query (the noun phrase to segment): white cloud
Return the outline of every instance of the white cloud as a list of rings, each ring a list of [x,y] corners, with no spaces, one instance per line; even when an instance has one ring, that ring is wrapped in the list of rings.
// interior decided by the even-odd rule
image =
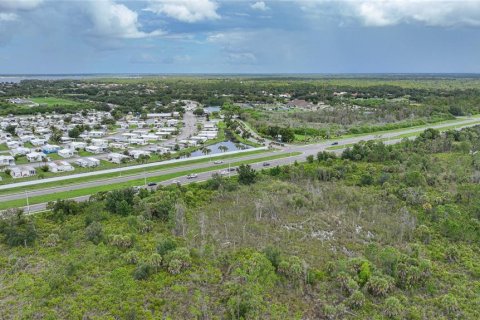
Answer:
[[[17,20],[18,16],[16,14],[12,13],[1,13],[0,11],[0,22],[4,22],[13,21]]]
[[[220,18],[219,14],[215,11],[219,8],[216,2],[209,0],[150,0],[150,4],[145,10],[158,14],[163,14],[169,17],[179,20],[179,21],[191,23],[206,20],[214,20]]]
[[[259,1],[254,3],[250,6],[250,7],[255,10],[265,11],[269,9],[269,8],[265,3],[264,1]]]
[[[43,1],[44,0],[1,0],[0,3],[0,10],[12,11],[19,10],[30,10],[34,9],[40,5]]]
[[[431,26],[455,26],[459,25],[470,26],[480,26],[480,0],[370,0],[342,0],[308,1],[299,1],[302,10],[312,15],[316,14],[336,15],[341,18],[354,19],[359,21],[366,26],[386,26],[395,25],[403,23],[420,23]]]
[[[138,20],[138,14],[123,4],[116,3],[112,0],[97,0],[85,2],[86,7],[85,9],[90,18],[93,25],[92,33],[99,36],[104,36],[116,38],[142,38],[163,35],[162,31],[158,30],[148,33],[139,30],[141,26]]]
[[[436,26],[471,25],[480,26],[480,1],[448,1],[432,0],[428,1],[398,0],[391,0],[389,1],[368,1],[352,2],[360,19],[367,25],[376,26],[394,25],[404,22],[420,22],[427,25]]]

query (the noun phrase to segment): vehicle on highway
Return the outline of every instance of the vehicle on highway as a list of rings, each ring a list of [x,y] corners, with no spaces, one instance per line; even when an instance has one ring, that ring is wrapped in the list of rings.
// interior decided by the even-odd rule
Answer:
[[[181,182],[178,180],[174,180],[173,179],[172,184],[175,184],[179,186],[181,185]]]
[[[147,184],[149,187],[152,187],[157,185],[157,183],[153,182],[151,182]]]
[[[198,177],[198,175],[194,173],[187,175],[187,179],[194,179]]]
[[[338,145],[340,143],[336,142],[334,142],[330,145]]]
[[[232,172],[236,171],[236,168],[232,167],[234,168],[230,168],[229,171]]]
[[[263,162],[263,164],[261,165],[265,166],[263,167],[270,166],[270,163],[268,162]]]
[[[228,173],[228,171],[227,170],[224,170],[220,171],[220,174],[223,175],[227,175]]]
[[[224,162],[221,160],[217,160],[212,163],[216,164],[221,164]]]

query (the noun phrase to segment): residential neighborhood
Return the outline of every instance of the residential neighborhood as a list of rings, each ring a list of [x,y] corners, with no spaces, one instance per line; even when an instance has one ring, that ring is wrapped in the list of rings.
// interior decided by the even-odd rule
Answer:
[[[200,148],[209,141],[218,138],[218,119],[208,119],[202,116],[195,116],[192,111],[200,105],[194,102],[188,102],[183,113],[177,112],[149,113],[143,116],[131,113],[119,119],[114,119],[110,112],[94,110],[67,114],[41,114],[25,116],[8,116],[0,117],[0,170],[16,179],[37,176],[40,172],[59,173],[72,172],[81,168],[96,168],[107,162],[116,165],[126,164],[132,161],[145,161],[156,155],[160,162],[162,156],[166,158],[184,156],[188,156],[190,152]],[[14,101],[24,101],[20,98]]]

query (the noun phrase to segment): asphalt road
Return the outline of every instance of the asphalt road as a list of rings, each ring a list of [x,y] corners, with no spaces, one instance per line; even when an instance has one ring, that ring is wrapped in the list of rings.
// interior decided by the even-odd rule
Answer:
[[[152,183],[151,177],[167,174],[217,166],[213,161],[191,165],[149,172],[143,174],[125,175],[113,178],[63,186],[56,188],[41,189],[28,192],[29,197],[69,191],[110,184],[145,178]],[[224,160],[225,164],[256,159],[280,153],[301,152],[299,155],[268,161],[271,166],[291,164],[296,161],[304,161],[308,155],[316,155],[319,151],[323,151],[332,145],[332,141],[328,141],[320,143],[308,145],[290,145],[274,152],[270,152],[240,157]],[[382,134],[374,134],[358,137],[353,137],[335,140],[339,146],[352,144],[361,141],[380,139],[389,139],[383,143],[390,144],[398,143],[402,139],[394,138],[404,134],[422,132],[426,128],[413,128],[394,132],[390,132]],[[182,184],[209,179],[214,173],[218,173],[218,170],[211,170],[207,172],[199,173],[197,179],[187,179],[186,176],[164,181],[158,184],[167,185],[177,180]],[[0,202],[25,198],[26,194],[22,192],[3,196],[0,196]],[[46,203],[32,205],[28,208],[24,208],[26,212],[34,213],[45,210]],[[475,125],[477,124],[471,123],[479,120],[472,118],[455,123],[455,125],[466,127]],[[453,124],[444,124],[442,125],[433,125],[429,127],[439,129],[450,126]],[[253,168],[258,169],[265,168],[259,159],[260,163],[251,164]],[[88,195],[72,199],[79,201],[83,201],[89,198]],[[342,149],[337,149],[330,152],[342,153]]]

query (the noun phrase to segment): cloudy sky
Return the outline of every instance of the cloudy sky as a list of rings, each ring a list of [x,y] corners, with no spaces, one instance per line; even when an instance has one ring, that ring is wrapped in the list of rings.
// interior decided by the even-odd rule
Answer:
[[[362,73],[457,72],[480,73],[480,0],[461,1],[419,0],[305,0],[287,1],[203,0],[156,0],[134,1],[108,0],[0,0],[0,73],[289,73]]]

